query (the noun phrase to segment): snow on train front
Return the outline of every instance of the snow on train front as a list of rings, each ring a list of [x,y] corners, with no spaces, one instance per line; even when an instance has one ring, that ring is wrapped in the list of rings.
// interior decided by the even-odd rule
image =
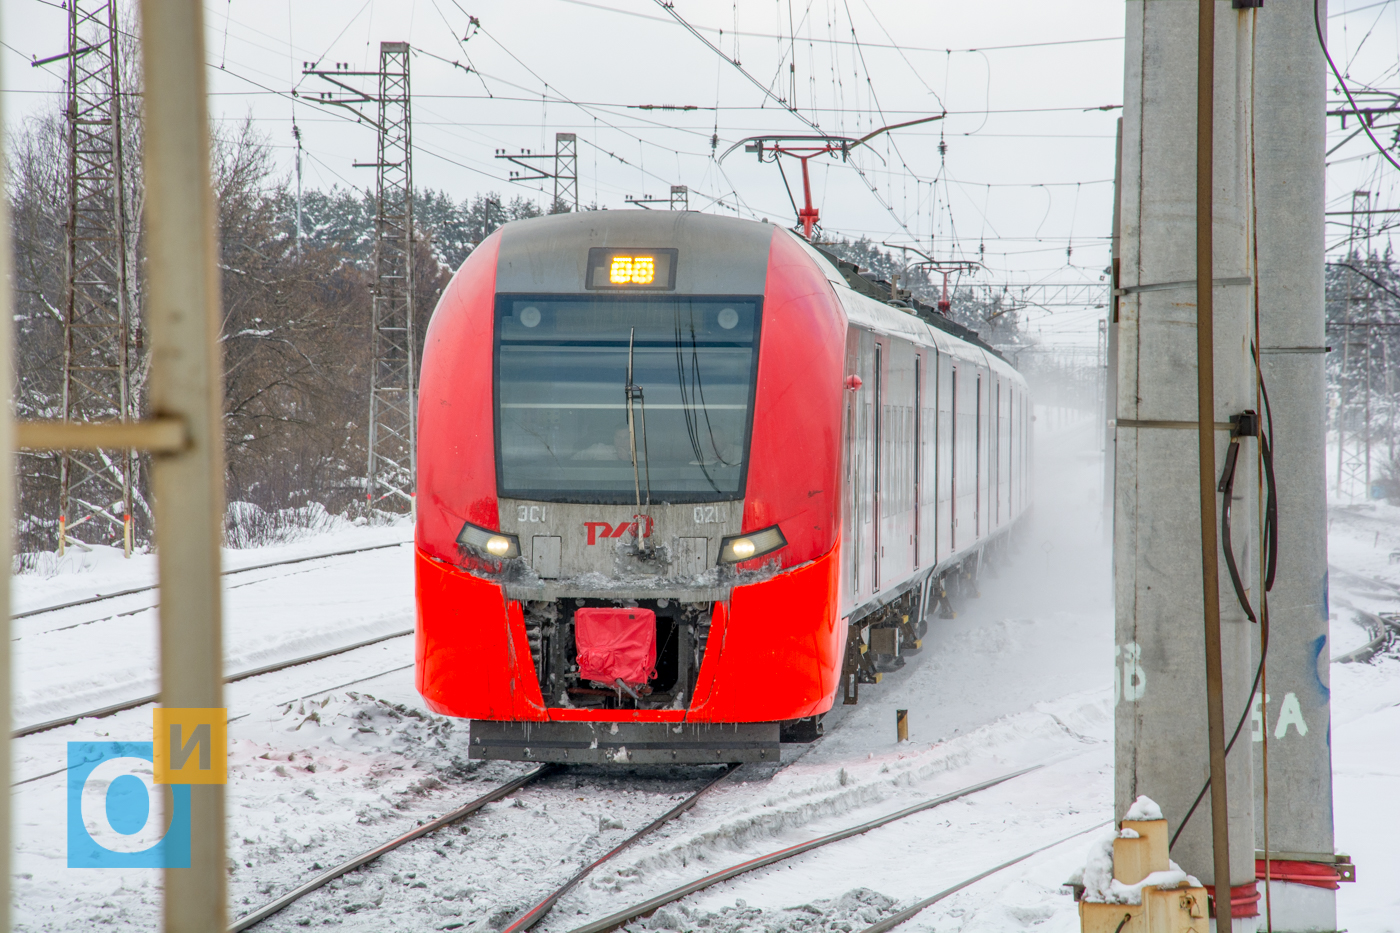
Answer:
[[[510,223],[477,247],[447,287],[427,331],[419,399],[417,527],[417,687],[432,710],[471,719],[471,757],[564,762],[698,762],[776,760],[782,723],[808,720],[830,708],[839,681],[846,631],[840,615],[840,470],[846,316],[825,275],[793,235],[769,225],[686,212],[607,211],[560,215]]]

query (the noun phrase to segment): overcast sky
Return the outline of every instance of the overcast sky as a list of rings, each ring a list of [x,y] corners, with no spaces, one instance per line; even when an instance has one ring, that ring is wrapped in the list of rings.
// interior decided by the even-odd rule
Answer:
[[[489,191],[549,200],[552,194],[508,181],[513,165],[494,157],[497,150],[551,152],[556,131],[578,133],[580,198],[584,203],[624,209],[627,196],[668,198],[671,184],[689,185],[691,208],[792,222],[794,213],[779,170],[729,146],[752,134],[813,133],[803,118],[828,133],[858,137],[878,127],[947,112],[945,119],[888,133],[844,165],[835,159],[813,159],[812,192],[827,234],[918,246],[941,257],[981,260],[980,282],[1098,282],[1108,260],[1115,126],[1122,98],[1122,0],[919,0],[749,0],[729,3],[676,0],[674,11],[700,33],[695,35],[652,0],[205,0],[212,113],[227,126],[249,118],[277,152],[279,170],[290,177],[295,158],[293,121],[302,131],[306,186],[373,188],[373,171],[352,166],[374,158],[375,133],[345,111],[311,102],[331,85],[303,72],[303,63],[373,71],[381,40],[412,44],[414,183],[461,199]],[[1,50],[7,126],[21,132],[25,116],[60,105],[63,63],[32,69],[28,60],[63,51],[66,14],[51,0],[2,0],[6,48]],[[1334,0],[1328,26],[1334,56],[1358,87],[1396,88],[1400,81],[1400,2]],[[1329,168],[1329,210],[1346,209],[1356,188],[1375,191],[1376,207],[1395,204],[1395,173],[1362,135],[1341,146]],[[1059,309],[1034,315],[1039,326],[1091,346],[1099,311]],[[1329,145],[1340,143],[1355,129],[1329,121]],[[786,178],[801,203],[800,168],[789,161]],[[1328,242],[1347,236],[1347,227],[1333,225]],[[694,107],[686,110],[637,109],[638,105]],[[772,98],[795,103],[798,116]]]

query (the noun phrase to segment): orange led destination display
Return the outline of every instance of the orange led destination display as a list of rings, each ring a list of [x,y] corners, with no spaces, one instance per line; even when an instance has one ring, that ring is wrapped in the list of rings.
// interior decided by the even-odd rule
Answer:
[[[638,247],[634,248],[590,248],[586,287],[590,289],[647,289],[670,290],[674,288],[677,249],[651,249]]]

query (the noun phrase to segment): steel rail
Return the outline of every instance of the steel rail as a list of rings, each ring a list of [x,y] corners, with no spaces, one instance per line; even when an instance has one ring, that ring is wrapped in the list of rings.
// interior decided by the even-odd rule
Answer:
[[[403,541],[294,558],[222,571],[223,576],[233,575],[252,571],[363,552],[402,546],[413,542]],[[86,598],[12,614],[10,618],[15,620],[92,603],[150,591],[158,589],[158,584],[152,584],[105,594],[99,594]]]
[[[671,820],[692,808],[703,795],[733,774],[742,765],[732,764],[720,774],[691,796],[677,805],[597,859],[583,868],[550,895],[513,921],[500,933],[521,933],[530,929],[540,922],[558,900],[566,894],[600,865]]]
[[[860,933],[884,933],[904,923],[926,908],[939,901],[996,873],[1013,866],[1034,856],[1094,830],[1111,824],[1113,820],[1107,820],[1045,845],[1009,860],[962,881],[950,887],[860,931]]]
[[[265,665],[226,676],[223,683],[228,684],[341,654],[389,640],[414,634],[413,628],[385,634],[344,646],[324,650],[313,654]],[[11,733],[12,739],[23,737],[55,728],[73,724],[84,718],[100,718],[155,702],[161,698],[161,694],[157,693],[68,716],[20,728]]]
[[[1368,662],[1377,654],[1389,649],[1400,636],[1400,622],[1360,609],[1341,599],[1336,599],[1335,604],[1356,613],[1361,619],[1363,625],[1372,636],[1371,640],[1358,648],[1330,658],[1330,663],[1345,663]]]
[[[569,933],[610,933],[627,923],[651,914],[661,907],[687,896],[738,876],[835,842],[843,840],[992,787],[1044,767],[1040,764],[984,781],[914,805],[879,818],[759,857],[706,876],[596,921],[573,929]]]
[[[554,764],[545,764],[435,819],[421,825],[375,848],[360,854],[328,870],[289,892],[233,922],[228,928],[228,933],[241,933],[282,910],[299,899],[338,878],[375,860],[384,854],[470,815],[489,803],[496,801],[556,770]]]

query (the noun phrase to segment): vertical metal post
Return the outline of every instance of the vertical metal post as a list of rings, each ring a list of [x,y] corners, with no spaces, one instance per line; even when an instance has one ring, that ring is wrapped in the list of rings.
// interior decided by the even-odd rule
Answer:
[[[413,264],[414,246],[409,44],[405,42],[381,42],[378,80],[378,156],[376,160],[376,233],[375,256],[376,280],[372,297],[372,326],[373,358],[371,374],[366,507],[372,509],[386,497],[396,496],[411,510],[416,480],[416,351]]]
[[[299,127],[294,121],[292,130],[296,145],[296,161],[295,165],[296,181],[296,217],[295,240],[297,258],[301,259],[301,242],[303,235],[303,206],[302,145],[301,132]]]
[[[1276,853],[1311,853],[1330,861],[1334,848],[1327,588],[1326,382],[1324,172],[1327,66],[1316,39],[1312,3],[1272,3],[1254,13],[1254,137],[1258,252],[1259,340],[1261,372],[1271,403],[1280,549],[1274,586],[1268,595],[1270,626],[1266,677],[1269,702],[1260,706],[1269,743],[1267,761],[1269,804],[1265,815],[1262,797],[1256,796],[1256,839],[1264,843],[1263,818],[1269,819],[1268,847]],[[1270,909],[1273,930],[1337,930],[1336,891],[1273,879]],[[1291,696],[1304,728],[1279,722]],[[1262,776],[1266,767],[1261,740],[1254,744],[1254,771]],[[1340,440],[1346,401],[1336,414]],[[1319,19],[1327,24],[1327,3],[1320,3]],[[1338,331],[1344,344],[1350,340],[1350,328]]]
[[[672,185],[670,191],[671,204],[669,208],[673,211],[688,211],[688,186],[682,185]]]
[[[64,320],[63,419],[67,421],[131,421],[135,413],[129,377],[132,335],[124,184],[121,89],[116,0],[73,0],[68,4],[67,155],[68,194],[66,302]],[[58,545],[61,554],[70,529],[91,521],[85,535],[108,541],[114,532],[119,534],[129,557],[132,543],[134,455],[128,450],[110,458],[99,452],[65,452],[61,458]]]
[[[579,211],[577,161],[577,139],[575,133],[562,133],[556,133],[554,180],[554,197],[552,212],[572,211]]]
[[[1110,237],[1111,252],[1108,320],[1105,365],[1105,425],[1103,477],[1104,511],[1110,515],[1113,509],[1116,448],[1116,431],[1115,424],[1118,397],[1119,287],[1121,252],[1122,199],[1123,121],[1120,117],[1116,122],[1114,190]],[[1112,521],[1105,521],[1105,534],[1112,537]]]
[[[1214,308],[1214,173],[1215,0],[1198,0],[1196,255],[1196,310],[1199,480],[1205,667],[1213,857],[1217,918],[1230,917],[1230,882],[1228,789],[1226,772],[1223,674],[1216,522]]]
[[[12,535],[15,473],[13,460],[14,430],[11,414],[12,370],[12,321],[10,216],[8,197],[0,195],[0,323],[0,387],[0,570],[0,618],[5,622],[0,634],[0,723],[5,731],[0,752],[0,781],[8,788],[10,775],[11,681],[10,594],[13,540]],[[11,806],[0,807],[0,933],[8,933],[10,928],[11,880]],[[0,136],[0,173],[8,174],[3,145],[4,141]],[[4,125],[4,114],[0,110],[0,126]]]
[[[161,703],[168,707],[223,707],[220,565],[223,507],[222,371],[219,342],[220,302],[216,236],[216,210],[210,183],[210,157],[206,95],[203,8],[200,0],[142,0],[148,282],[148,327],[151,354],[150,401],[153,415],[180,417],[188,428],[188,447],[180,453],[154,456],[152,468],[160,591]],[[226,925],[226,876],[223,785],[192,785],[191,865],[164,871],[164,928],[171,933],[223,933]]]

